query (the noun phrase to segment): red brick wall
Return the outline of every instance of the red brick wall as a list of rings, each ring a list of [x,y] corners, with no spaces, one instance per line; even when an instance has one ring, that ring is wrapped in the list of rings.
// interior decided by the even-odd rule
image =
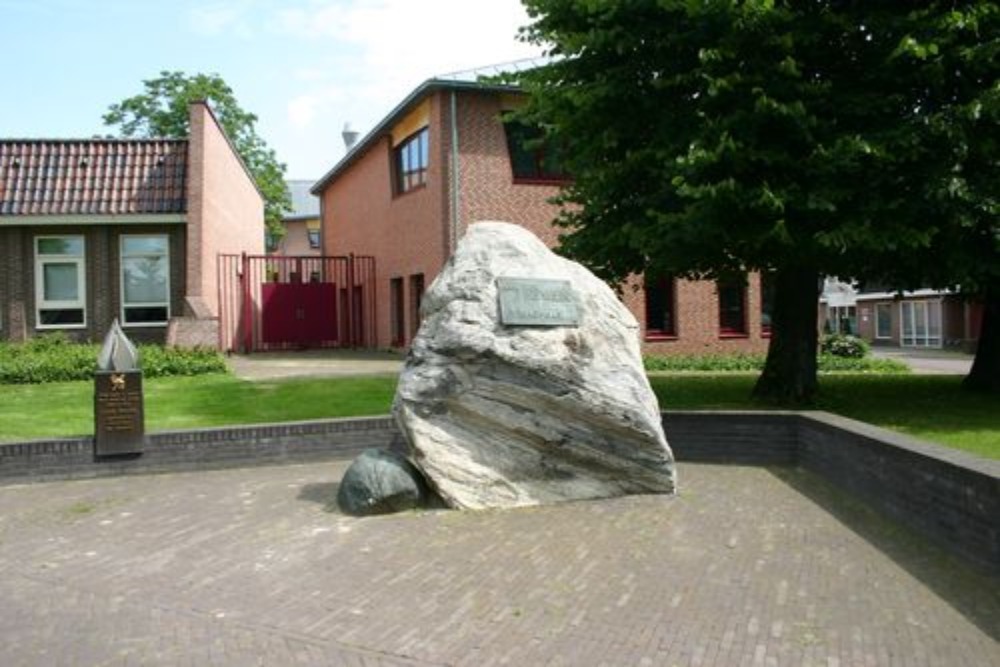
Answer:
[[[530,184],[515,184],[510,164],[505,132],[500,121],[502,109],[500,97],[496,94],[480,93],[464,93],[458,96],[458,131],[460,151],[460,228],[464,231],[472,222],[492,220],[516,223],[529,229],[551,247],[558,244],[558,231],[551,223],[560,210],[548,201],[560,191],[556,185]]]
[[[4,304],[0,332],[0,339],[22,340],[48,331],[61,330],[73,339],[102,341],[114,318],[121,318],[121,236],[127,234],[167,234],[169,239],[170,275],[170,314],[176,314],[182,309],[185,280],[183,256],[185,239],[183,226],[178,224],[149,225],[92,225],[75,225],[17,226],[0,230],[0,246],[3,250],[2,264],[5,269],[0,269],[0,303]],[[37,329],[35,270],[35,239],[39,236],[61,236],[83,236],[85,247],[85,328]],[[166,326],[130,327],[125,330],[134,341],[164,343]]]
[[[676,327],[676,336],[665,340],[649,340],[644,337],[642,343],[644,354],[724,354],[742,352],[765,352],[768,344],[768,337],[762,332],[761,317],[760,283],[758,274],[752,273],[748,276],[746,290],[746,310],[747,330],[746,335],[721,335],[719,327],[719,305],[715,281],[699,281],[677,280],[675,293]],[[634,278],[622,289],[622,299],[639,322],[641,329],[645,334],[645,295],[640,278]]]
[[[188,254],[186,303],[190,314],[200,317],[218,317],[218,281],[217,254],[264,254],[263,201],[252,180],[212,113],[204,103],[191,104],[188,167]]]
[[[447,148],[442,136],[441,108],[439,96],[431,100],[429,140],[430,154],[426,185],[402,194],[394,194],[392,186],[392,146],[388,136],[380,138],[343,173],[328,186],[322,194],[324,255],[373,255],[376,259],[376,344],[380,347],[390,347],[389,318],[390,299],[389,288],[391,278],[404,278],[404,304],[411,298],[405,292],[411,275],[424,274],[427,286],[447,259],[444,246],[448,219],[445,204],[448,194],[446,164]],[[404,331],[410,330],[410,322],[405,322]]]
[[[282,256],[317,256],[321,254],[321,249],[310,247],[308,236],[308,220],[290,220],[284,221],[285,235],[281,240],[276,249],[272,254]],[[312,218],[313,222],[317,218]]]
[[[388,136],[379,139],[328,185],[322,194],[324,254],[375,255],[377,266],[377,345],[390,346],[390,280],[403,277],[405,331],[412,331],[409,276],[423,272],[428,287],[450,253],[451,206],[450,163],[452,157],[451,90],[431,94],[430,136],[431,154],[427,187],[396,197],[391,192],[391,148]],[[502,108],[499,94],[463,90],[455,93],[459,154],[457,227],[459,237],[471,223],[487,220],[508,221],[527,227],[552,247],[557,244],[559,231],[551,225],[559,209],[547,201],[559,192],[555,185],[515,184],[509,161],[505,133],[499,119]],[[718,305],[713,282],[683,282],[678,289],[678,339],[643,345],[649,353],[714,353],[766,350],[767,340],[761,335],[759,281],[753,275],[747,289],[748,335],[725,339],[718,334]],[[626,289],[623,297],[642,327],[645,323],[644,294]]]

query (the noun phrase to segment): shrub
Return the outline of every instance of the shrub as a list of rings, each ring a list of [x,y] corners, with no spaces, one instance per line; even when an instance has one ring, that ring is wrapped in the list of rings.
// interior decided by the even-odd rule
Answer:
[[[644,357],[644,368],[649,371],[687,371],[718,372],[759,371],[764,367],[765,356],[761,354],[735,354],[733,355],[704,355],[648,356]]]
[[[764,368],[765,354],[736,354],[734,355],[710,355],[646,356],[643,360],[646,371],[657,371],[680,372],[688,371],[709,372],[759,372]],[[830,354],[820,354],[817,359],[818,372],[904,373],[910,371],[906,365],[896,360],[867,357],[843,357]]]
[[[841,372],[895,374],[906,373],[910,372],[909,367],[904,363],[894,359],[870,357],[846,357],[829,354],[819,354],[818,359],[818,372]]]
[[[855,336],[843,334],[829,334],[822,337],[820,341],[820,353],[832,355],[838,357],[859,359],[867,356],[869,352],[869,346],[865,341]]]
[[[0,343],[0,384],[31,384],[55,382],[90,380],[96,369],[96,361],[99,350],[99,345],[74,343],[61,333],[43,335],[21,344]],[[165,348],[157,345],[140,345],[141,368],[146,378],[180,375],[193,375],[226,372],[225,360],[218,352],[208,349]]]
[[[225,361],[221,354],[210,348],[167,348],[156,345],[140,345],[139,349],[142,369],[145,377],[186,376],[227,372]]]

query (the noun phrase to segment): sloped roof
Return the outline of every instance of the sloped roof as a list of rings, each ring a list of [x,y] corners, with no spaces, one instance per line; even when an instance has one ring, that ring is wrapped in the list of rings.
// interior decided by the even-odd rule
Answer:
[[[286,181],[291,197],[292,207],[292,211],[284,216],[284,220],[299,220],[320,217],[320,206],[319,199],[309,191],[314,181],[308,180],[289,180]]]
[[[68,140],[27,139],[0,139],[0,216],[146,214],[181,213],[186,211],[187,140],[157,139],[118,140],[114,139]]]

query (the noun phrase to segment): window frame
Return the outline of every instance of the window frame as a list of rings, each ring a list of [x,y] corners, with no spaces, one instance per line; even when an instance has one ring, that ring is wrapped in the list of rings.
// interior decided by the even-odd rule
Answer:
[[[678,335],[677,306],[677,278],[669,273],[651,278],[644,276],[644,319],[645,329],[644,338],[648,341],[673,340],[677,339]],[[662,290],[669,305],[671,326],[669,329],[657,328],[650,328],[650,300],[651,286],[658,290]]]
[[[406,319],[405,282],[403,276],[390,277],[389,294],[389,301],[390,315],[389,322],[390,346],[399,348],[406,347]]]
[[[170,234],[162,234],[145,233],[141,234],[120,234],[119,239],[119,315],[122,328],[155,327],[163,327],[168,325],[171,316],[170,243]],[[125,285],[126,259],[137,257],[151,257],[149,256],[164,257],[166,261],[165,283],[166,297],[165,302],[147,302],[127,303]],[[165,249],[163,254],[139,253],[127,255],[125,249],[126,240],[137,238],[157,238],[165,241]],[[130,322],[126,315],[127,308],[158,308],[165,307],[166,318],[162,321],[152,321]]]
[[[892,310],[893,304],[888,302],[874,303],[875,331],[875,340],[892,340]],[[880,326],[879,311],[884,308],[888,316],[888,330],[884,335],[881,333]]]
[[[749,337],[747,298],[747,284],[745,279],[728,279],[716,281],[717,303],[718,329],[720,338],[745,338]],[[741,322],[739,328],[731,327],[724,324],[723,310],[723,291],[731,288],[737,289],[740,297],[740,306]]]
[[[310,249],[319,249],[321,246],[320,230],[315,228],[315,230],[307,228],[307,241]]]
[[[53,234],[34,236],[35,299],[35,328],[39,330],[80,329],[87,329],[86,246],[86,236],[81,234]],[[77,300],[46,300],[45,295],[45,265],[50,263],[66,264],[70,263],[75,264],[77,283]],[[81,251],[79,255],[51,254],[43,254],[40,249],[40,241],[53,239],[80,239]],[[83,320],[79,323],[63,324],[65,323],[47,324],[42,323],[42,311],[81,310]]]
[[[513,119],[508,118],[502,121],[513,183],[527,185],[557,185],[565,183],[571,180],[570,176],[564,171],[549,171],[545,164],[554,151],[544,140],[544,135],[541,129]],[[520,155],[531,159],[533,169],[530,174],[519,173],[518,169],[519,161],[515,159],[515,152]],[[523,144],[534,141],[540,142],[535,148],[528,148]]]
[[[417,273],[409,275],[409,298],[410,336],[411,340],[415,338],[418,332],[421,321],[421,309],[424,295],[426,291],[424,273]]]
[[[770,338],[772,334],[775,287],[775,277],[773,272],[767,271],[760,271],[759,276],[760,314],[760,329],[762,338]],[[765,315],[767,321],[765,324]]]
[[[430,160],[430,143],[429,126],[424,126],[398,143],[393,149],[393,189],[394,195],[399,196],[426,187],[427,183]],[[408,164],[412,147],[419,164],[414,168]]]

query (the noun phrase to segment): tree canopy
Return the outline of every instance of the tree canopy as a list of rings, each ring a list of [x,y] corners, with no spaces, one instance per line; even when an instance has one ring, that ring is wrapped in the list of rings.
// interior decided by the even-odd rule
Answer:
[[[103,117],[105,125],[116,127],[124,137],[187,137],[189,133],[188,108],[191,102],[203,100],[210,104],[220,123],[254,178],[265,200],[265,222],[269,233],[280,238],[284,232],[281,222],[283,215],[291,209],[291,197],[284,179],[285,165],[278,161],[275,153],[256,132],[257,116],[244,110],[238,103],[232,90],[218,74],[196,74],[190,76],[178,71],[162,71],[158,77],[143,82],[144,92],[112,105]]]
[[[808,2],[703,0],[525,0],[532,21],[523,38],[549,48],[551,62],[516,76],[532,96],[522,115],[546,128],[550,140],[558,144],[573,180],[562,192],[563,249],[613,281],[646,271],[710,278],[751,270],[772,272],[775,288],[771,344],[759,394],[806,401],[815,390],[816,305],[821,274],[862,277],[882,272],[898,257],[927,249],[968,210],[983,206],[993,190],[967,188],[955,199],[955,176],[965,165],[996,160],[995,145],[968,150],[968,137],[955,126],[954,115],[997,88],[982,51],[972,58],[977,68],[948,71],[987,39],[995,39],[995,5],[988,2]],[[949,97],[931,76],[963,82]]]

